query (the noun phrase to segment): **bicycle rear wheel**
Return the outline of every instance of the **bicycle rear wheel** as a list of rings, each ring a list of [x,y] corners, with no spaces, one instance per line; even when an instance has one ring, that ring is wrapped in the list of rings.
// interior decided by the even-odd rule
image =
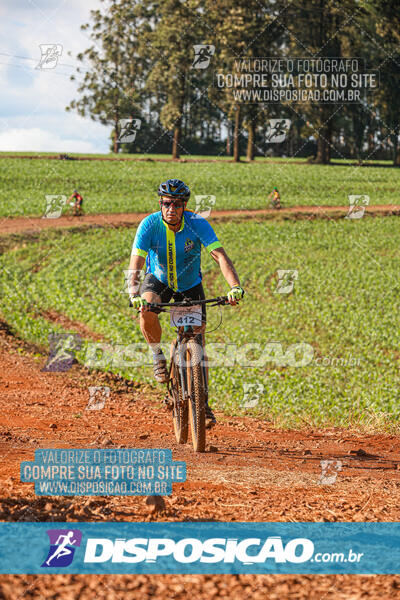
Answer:
[[[206,398],[205,385],[203,371],[201,364],[203,352],[201,347],[196,343],[195,339],[189,339],[187,343],[187,381],[189,397],[189,417],[191,428],[191,434],[193,447],[195,452],[204,452],[206,440],[205,415],[205,404]]]
[[[187,401],[183,398],[180,369],[176,349],[176,340],[171,345],[171,389],[173,397],[173,419],[175,436],[178,444],[183,444],[187,443],[188,435],[188,408]]]

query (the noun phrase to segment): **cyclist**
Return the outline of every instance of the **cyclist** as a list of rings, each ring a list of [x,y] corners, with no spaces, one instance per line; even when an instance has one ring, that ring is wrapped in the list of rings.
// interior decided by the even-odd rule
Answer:
[[[281,207],[281,198],[277,187],[274,187],[268,198],[271,202],[271,206],[274,208],[280,209]]]
[[[128,289],[132,306],[140,312],[140,328],[153,353],[154,378],[161,383],[168,381],[168,375],[166,359],[160,347],[162,333],[158,315],[161,310],[145,308],[147,304],[173,301],[182,301],[186,298],[194,300],[205,299],[202,283],[201,263],[201,245],[207,248],[213,258],[218,264],[225,279],[230,287],[227,297],[231,305],[236,305],[244,294],[240,281],[232,262],[227,255],[211,226],[206,219],[186,208],[190,195],[189,187],[182,181],[177,179],[170,179],[160,184],[158,191],[160,211],[152,214],[142,220],[137,230],[133,245],[129,270],[130,278]],[[205,305],[202,305],[202,326],[194,328],[196,333],[202,333],[204,342],[206,315]],[[208,426],[216,422],[213,412],[207,403],[206,408],[206,420]],[[146,260],[146,273],[138,294],[140,272]]]
[[[72,205],[73,207],[73,212],[74,216],[79,216],[82,214],[82,210],[83,198],[79,193],[77,190],[74,190],[72,195],[69,197],[68,201],[71,207]]]

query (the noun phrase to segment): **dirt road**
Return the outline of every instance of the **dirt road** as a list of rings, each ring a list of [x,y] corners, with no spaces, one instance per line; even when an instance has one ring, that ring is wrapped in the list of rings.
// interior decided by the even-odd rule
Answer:
[[[25,232],[38,232],[50,228],[89,227],[94,225],[108,227],[138,224],[149,213],[112,213],[108,214],[101,214],[87,215],[80,217],[69,217],[63,216],[56,219],[28,217],[0,217],[0,235]],[[286,219],[343,218],[348,214],[349,206],[298,206],[280,209],[236,210],[212,211],[209,221],[224,221],[258,219]],[[400,215],[400,205],[376,205],[366,207],[366,216],[376,216]]]
[[[172,521],[212,520],[235,521],[399,521],[400,455],[398,437],[357,433],[349,430],[332,429],[328,430],[276,431],[267,421],[250,418],[232,418],[217,412],[219,424],[208,436],[207,452],[194,456],[190,446],[179,446],[174,442],[170,415],[161,403],[164,388],[145,389],[106,374],[90,372],[75,364],[68,373],[47,373],[40,371],[46,358],[32,355],[22,343],[11,336],[4,325],[0,329],[0,480],[1,486],[0,521],[146,521],[151,520]],[[116,599],[123,597],[146,599],[273,598],[400,598],[400,576],[249,576],[0,576],[0,598],[96,598]],[[21,483],[19,479],[20,461],[34,459],[34,449],[41,448],[97,447],[172,448],[173,459],[187,462],[187,482],[173,485],[173,494],[165,499],[165,510],[150,515],[143,497],[110,497],[64,498],[35,496],[32,484]],[[102,411],[86,410],[89,397],[88,385],[109,385],[112,395]],[[341,461],[343,468],[333,485],[320,485],[320,460],[332,457]]]

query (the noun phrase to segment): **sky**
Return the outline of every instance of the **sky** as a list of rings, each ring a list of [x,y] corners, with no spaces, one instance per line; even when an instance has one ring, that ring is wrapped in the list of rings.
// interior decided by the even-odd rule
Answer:
[[[109,151],[111,127],[106,127],[88,118],[82,118],[74,111],[66,112],[65,107],[74,99],[78,99],[78,81],[70,81],[70,75],[76,74],[76,68],[83,64],[76,60],[76,55],[92,45],[88,32],[82,32],[79,26],[90,21],[90,10],[101,9],[105,5],[99,0],[0,0],[0,151],[39,151],[104,153]],[[57,44],[63,47],[54,69],[36,68],[40,62],[41,54],[40,44]]]

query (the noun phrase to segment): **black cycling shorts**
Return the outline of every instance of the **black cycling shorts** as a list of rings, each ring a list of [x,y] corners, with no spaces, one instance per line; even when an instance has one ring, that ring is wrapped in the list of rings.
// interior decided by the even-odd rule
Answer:
[[[183,292],[176,292],[160,281],[151,273],[147,273],[141,285],[140,292],[141,296],[145,292],[152,292],[160,296],[162,304],[168,302],[172,299],[176,302],[182,302],[186,299],[197,300],[204,300],[205,296],[202,283],[199,284]],[[202,303],[202,321],[206,323],[206,305]],[[151,311],[157,314],[160,313],[160,309],[154,307]]]

